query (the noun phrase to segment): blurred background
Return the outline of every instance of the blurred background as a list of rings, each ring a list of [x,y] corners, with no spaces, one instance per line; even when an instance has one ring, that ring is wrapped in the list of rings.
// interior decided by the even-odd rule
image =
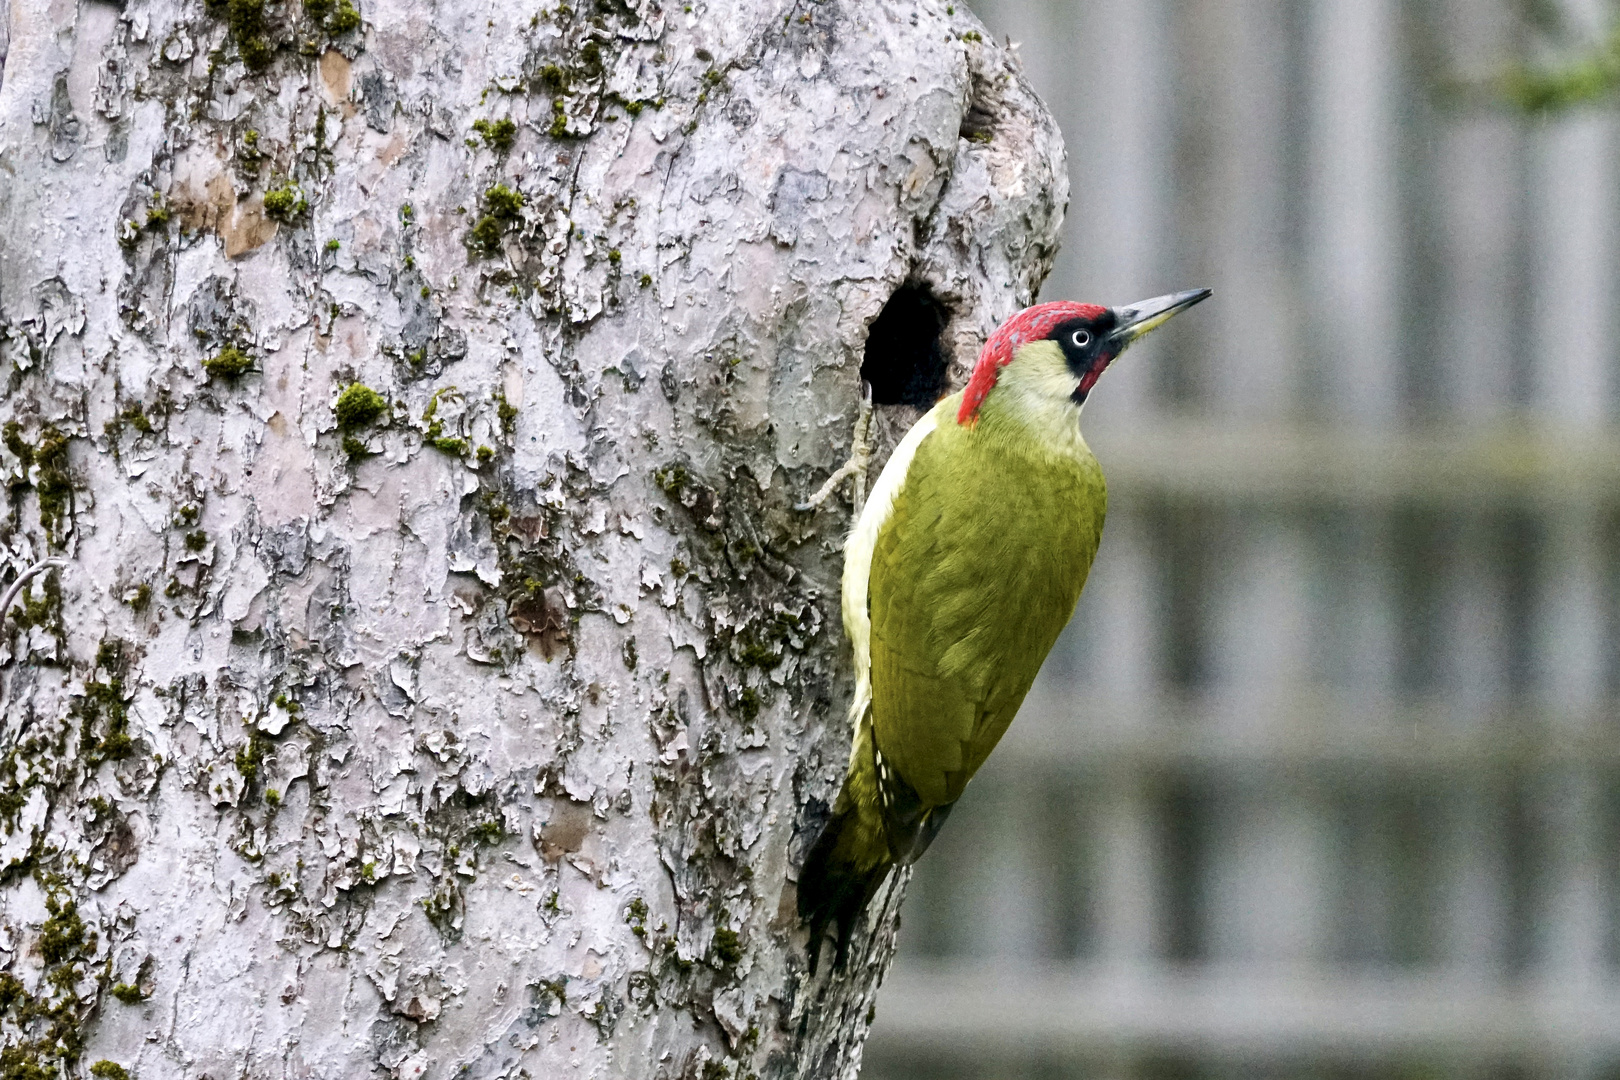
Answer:
[[[1004,743],[975,781],[916,875],[903,912],[901,952],[881,995],[864,1080],[1091,1078],[1620,1078],[1620,533],[1620,127],[1610,96],[1620,57],[1607,43],[1617,12],[1601,0],[980,0],[972,5],[995,33],[1012,39],[1067,136],[1073,192],[1062,259],[1042,296],[1118,303],[1203,284],[1217,293],[1126,356],[1091,397],[1084,427],[1111,481],[1109,527],[1081,608]]]

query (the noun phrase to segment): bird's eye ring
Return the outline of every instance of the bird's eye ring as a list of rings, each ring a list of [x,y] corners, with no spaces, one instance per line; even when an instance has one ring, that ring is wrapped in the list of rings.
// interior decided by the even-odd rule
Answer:
[[[1074,332],[1071,336],[1071,341],[1074,346],[1078,348],[1084,348],[1091,343],[1092,337],[1089,331],[1082,329]]]

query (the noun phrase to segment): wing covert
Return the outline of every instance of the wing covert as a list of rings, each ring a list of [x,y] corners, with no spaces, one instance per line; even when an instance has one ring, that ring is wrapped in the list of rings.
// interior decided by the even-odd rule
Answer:
[[[1096,462],[1034,458],[974,443],[975,431],[947,422],[920,445],[892,513],[877,536],[870,572],[872,715],[875,743],[890,765],[930,807],[952,803],[1006,729],[1055,640],[1072,613],[1100,537],[1106,494]]]

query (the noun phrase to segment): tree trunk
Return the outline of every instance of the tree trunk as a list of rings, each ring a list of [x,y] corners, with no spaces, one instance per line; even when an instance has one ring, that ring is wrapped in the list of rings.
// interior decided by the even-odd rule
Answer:
[[[791,879],[845,767],[850,674],[836,587],[849,504],[793,510],[848,451],[868,328],[889,304],[869,366],[888,435],[970,362],[985,331],[1031,299],[1051,260],[1065,192],[1058,133],[1016,68],[965,9],[932,2],[594,0],[593,6],[379,0],[13,0],[0,48],[0,277],[7,579],[51,556],[60,560],[21,589],[5,626],[0,784],[0,995],[4,1080],[239,1077],[853,1077],[893,938],[901,883],[875,903],[847,970],[810,975]]]

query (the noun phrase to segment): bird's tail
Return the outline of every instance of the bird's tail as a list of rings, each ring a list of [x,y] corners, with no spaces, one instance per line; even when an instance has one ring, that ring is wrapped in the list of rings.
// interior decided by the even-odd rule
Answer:
[[[852,752],[850,768],[831,815],[809,851],[799,875],[796,901],[801,919],[809,924],[810,972],[815,973],[822,942],[830,926],[836,929],[836,968],[843,969],[855,923],[877,891],[895,861],[880,806],[875,758],[870,726],[861,723]]]
[[[836,931],[835,968],[841,970],[845,965],[854,925],[894,864],[885,839],[881,821],[864,816],[858,803],[841,795],[834,811],[808,853],[798,880],[797,901],[800,918],[809,924],[809,961],[811,975],[816,971],[822,943],[831,926]]]

